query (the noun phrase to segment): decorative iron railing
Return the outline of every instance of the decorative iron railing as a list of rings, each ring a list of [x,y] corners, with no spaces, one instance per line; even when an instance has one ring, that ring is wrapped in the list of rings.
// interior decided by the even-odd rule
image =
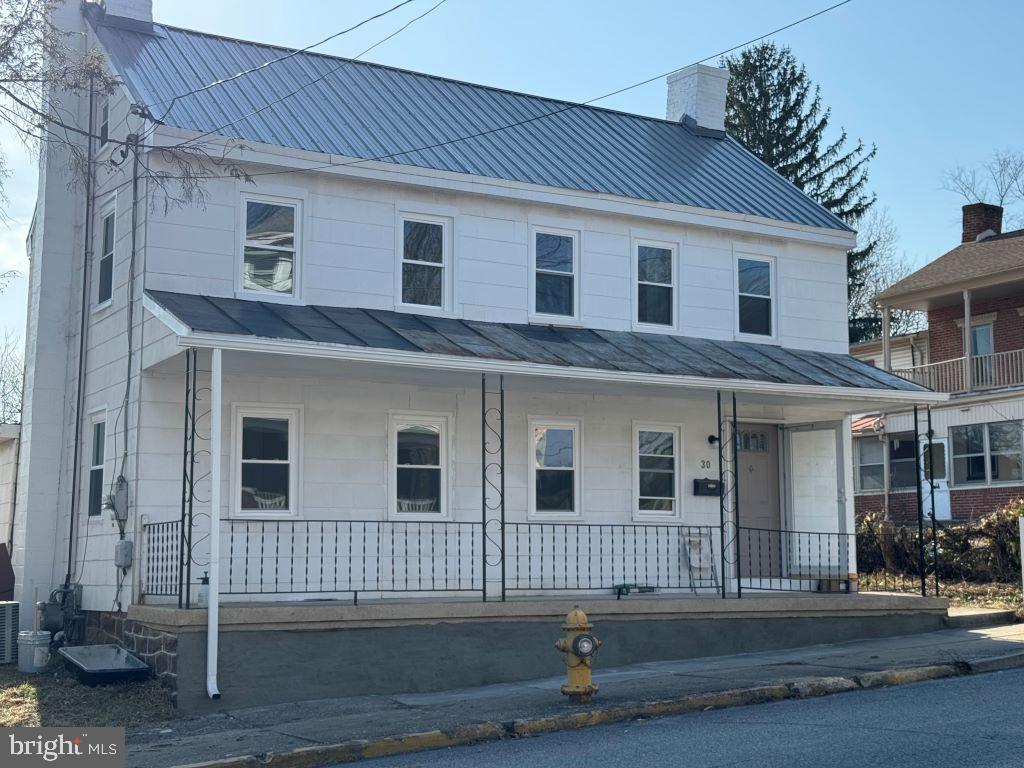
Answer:
[[[739,558],[741,566],[742,590],[774,591],[851,592],[856,573],[856,534],[851,534],[767,529],[739,527]]]

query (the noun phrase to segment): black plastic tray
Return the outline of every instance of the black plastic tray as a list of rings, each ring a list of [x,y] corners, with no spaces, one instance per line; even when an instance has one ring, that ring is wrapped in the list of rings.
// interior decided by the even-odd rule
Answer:
[[[145,663],[118,645],[109,644],[60,648],[59,653],[64,659],[68,669],[74,672],[81,683],[92,686],[106,684],[146,680],[151,676],[151,670]]]

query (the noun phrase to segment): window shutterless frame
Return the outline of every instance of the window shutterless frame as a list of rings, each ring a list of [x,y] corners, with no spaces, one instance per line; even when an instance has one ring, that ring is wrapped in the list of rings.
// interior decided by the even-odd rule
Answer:
[[[1024,422],[1011,420],[1000,422],[954,426],[949,429],[951,465],[952,469],[952,487],[964,487],[994,485],[1021,485],[1024,466]]]
[[[778,317],[776,281],[776,262],[775,257],[736,249],[734,255],[735,289],[735,330],[738,338],[752,340],[773,341],[778,338]]]
[[[670,424],[655,422],[634,422],[632,431],[633,477],[633,504],[632,515],[634,520],[673,520],[682,518],[681,465],[683,427],[679,424]]]
[[[566,419],[539,417],[528,417],[528,514],[531,519],[580,519],[583,515],[582,480],[582,421],[578,419]]]
[[[88,517],[101,515],[105,486],[106,410],[93,415],[91,423],[91,429],[89,435],[89,464],[87,502]]]
[[[96,303],[93,309],[98,309],[109,305],[112,301],[114,259],[116,239],[116,198],[105,204],[101,210],[98,230],[95,262],[96,274]]]
[[[396,308],[407,308],[425,314],[450,312],[453,305],[453,269],[452,262],[453,240],[453,224],[451,218],[425,214],[400,212],[398,218],[396,285]]]
[[[286,518],[299,516],[301,508],[302,405],[233,404],[232,409],[232,499],[229,509],[234,518]]]
[[[450,451],[450,425],[452,418],[450,414],[406,412],[393,412],[388,414],[388,519],[425,521],[451,518],[449,501]]]
[[[109,98],[104,98],[100,103],[97,109],[99,144],[100,150],[109,142]]]
[[[241,197],[239,220],[239,247],[236,272],[236,294],[244,298],[254,298],[264,301],[293,302],[299,300],[302,269],[303,213],[303,200],[289,197],[243,193]]]
[[[529,247],[530,261],[529,313],[531,321],[557,324],[577,324],[581,317],[580,284],[580,230],[555,228],[544,226],[531,226]]]
[[[671,242],[634,238],[632,242],[633,274],[633,327],[639,330],[670,331],[678,329],[678,245]]]

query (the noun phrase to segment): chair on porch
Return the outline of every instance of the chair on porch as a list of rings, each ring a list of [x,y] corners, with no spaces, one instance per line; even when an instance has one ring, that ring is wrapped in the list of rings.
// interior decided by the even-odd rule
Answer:
[[[698,586],[718,586],[713,541],[711,529],[687,529],[683,536],[681,544],[682,556],[685,560],[687,567],[691,592],[696,594]]]

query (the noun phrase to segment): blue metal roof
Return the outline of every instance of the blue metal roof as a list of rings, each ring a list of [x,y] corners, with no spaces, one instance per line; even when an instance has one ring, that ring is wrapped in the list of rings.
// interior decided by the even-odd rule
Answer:
[[[316,53],[300,53],[256,72],[174,102],[163,119],[168,125],[206,133],[237,119],[220,133],[247,141],[358,158],[390,156],[387,162],[485,177],[718,210],[844,231],[850,228],[731,139],[700,136],[678,123],[593,107],[574,108],[540,120],[433,149],[409,150],[434,145],[565,108],[569,103]],[[94,16],[98,36],[134,97],[160,116],[174,97],[281,57],[291,50],[156,24],[151,32],[104,22]],[[323,79],[254,116],[244,117],[319,77]]]
[[[492,360],[514,361],[601,370],[771,382],[800,385],[925,392],[923,387],[844,354],[788,349],[770,345],[659,334],[461,320],[361,308],[294,305],[148,290],[146,294],[194,332],[301,341]]]

